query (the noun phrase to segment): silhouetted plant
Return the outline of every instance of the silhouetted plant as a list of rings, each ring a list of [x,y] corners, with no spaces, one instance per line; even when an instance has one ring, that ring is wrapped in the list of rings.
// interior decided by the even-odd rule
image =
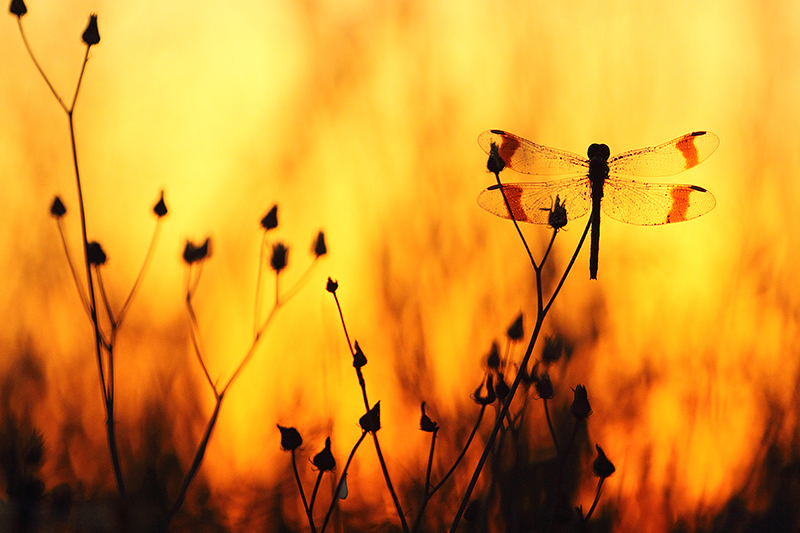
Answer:
[[[337,293],[340,284],[329,277],[325,288],[335,300],[363,400],[364,413],[358,420],[361,432],[338,476],[330,438],[310,462],[317,471],[316,483],[307,501],[296,460],[304,440],[296,428],[278,425],[283,450],[290,453],[293,473],[312,533],[318,532],[313,513],[323,476],[329,473],[334,489],[320,529],[323,533],[338,502],[348,496],[347,473],[356,452],[367,435],[371,436],[387,489],[391,496],[402,530],[406,533],[420,531],[429,502],[452,476],[474,442],[488,406],[495,410],[495,417],[467,487],[460,494],[461,500],[450,529],[454,533],[461,518],[474,523],[487,517],[496,491],[501,491],[499,471],[504,452],[510,443],[517,446],[529,397],[541,399],[555,452],[555,472],[548,512],[551,526],[563,515],[585,524],[597,507],[603,483],[616,469],[599,445],[591,470],[599,479],[594,500],[586,515],[568,502],[563,485],[567,462],[578,435],[592,412],[586,388],[579,384],[573,390],[573,401],[563,419],[571,417],[572,431],[568,439],[557,433],[549,405],[561,390],[551,382],[549,367],[559,361],[564,350],[561,338],[546,338],[540,357],[529,372],[530,361],[545,318],[568,275],[591,225],[590,219],[571,258],[548,298],[544,293],[543,272],[558,233],[567,222],[567,212],[558,195],[553,200],[548,219],[552,234],[540,261],[536,261],[513,215],[512,220],[533,268],[537,298],[534,328],[527,334],[523,314],[519,313],[506,330],[505,348],[494,342],[486,359],[485,372],[472,396],[477,405],[472,429],[447,470],[439,478],[434,468],[438,433],[450,429],[444,421],[441,426],[426,413],[426,401],[420,404],[419,430],[431,435],[421,499],[405,507],[415,510],[411,527],[391,478],[378,435],[381,428],[380,401],[369,402],[365,376],[368,360],[358,341],[351,341]],[[23,0],[12,0],[8,11],[17,18],[20,34],[29,56],[68,119],[80,223],[84,274],[80,274],[69,247],[63,222],[69,212],[60,197],[54,197],[49,214],[55,219],[74,283],[93,328],[93,337],[106,421],[106,436],[117,489],[124,497],[126,491],[115,431],[115,351],[117,336],[149,264],[164,216],[168,214],[163,190],[152,210],[157,220],[150,245],[132,287],[119,310],[113,308],[102,277],[111,260],[99,242],[88,239],[83,192],[74,127],[74,113],[91,47],[101,43],[97,14],[91,14],[81,37],[86,49],[74,93],[66,100],[62,98],[38,63],[24,33],[22,21],[28,10]],[[288,291],[280,286],[295,255],[284,242],[271,238],[278,225],[278,205],[272,205],[260,220],[262,237],[259,255],[253,319],[253,340],[226,381],[220,383],[212,379],[202,347],[200,323],[194,304],[204,264],[212,255],[211,238],[198,242],[186,240],[182,253],[186,269],[185,303],[190,322],[190,339],[197,360],[216,402],[175,500],[161,524],[166,529],[179,511],[202,463],[225,397],[254,355],[279,309],[303,287],[314,263],[328,252],[324,233],[320,230],[310,244],[311,264]],[[37,475],[46,451],[42,435],[34,431],[21,446],[20,436],[8,425],[0,437],[2,456],[0,463],[9,497],[33,502],[42,496],[45,487]],[[509,213],[513,213],[499,177],[506,164],[496,146],[491,147],[486,168],[494,174]],[[482,497],[473,499],[472,492],[488,460],[492,476]],[[274,298],[265,298],[265,277],[269,271],[274,277]],[[518,363],[513,352],[528,334],[528,345]],[[523,398],[514,403],[521,386]]]
[[[56,196],[49,211],[56,220],[72,276],[85,309],[93,326],[95,351],[106,419],[106,435],[118,492],[124,496],[125,487],[116,438],[114,409],[116,380],[114,353],[116,338],[130,304],[139,287],[153,251],[159,231],[161,218],[168,212],[162,195],[154,209],[158,221],[149,248],[136,279],[127,297],[119,310],[112,309],[102,281],[102,267],[107,263],[108,257],[99,242],[88,240],[82,181],[78,159],[74,125],[74,114],[91,47],[100,43],[97,14],[91,14],[87,26],[81,35],[86,48],[75,90],[68,105],[59,94],[38,62],[27,40],[21,19],[28,12],[24,0],[13,0],[9,9],[10,13],[17,16],[19,31],[30,58],[67,117],[73,167],[77,192],[85,271],[85,278],[82,280],[74,263],[68,246],[63,224],[63,219],[67,211],[61,199]],[[104,313],[99,311],[98,292]],[[106,323],[101,323],[101,313],[106,315]]]
[[[82,304],[93,326],[95,351],[106,419],[106,434],[117,490],[122,497],[126,494],[124,478],[117,443],[114,414],[116,385],[115,350],[117,337],[131,303],[141,284],[154,250],[162,220],[168,213],[163,190],[152,210],[156,218],[155,230],[140,270],[127,296],[119,309],[113,309],[103,281],[103,273],[109,262],[109,257],[101,244],[88,238],[82,178],[78,161],[74,122],[74,114],[91,47],[101,43],[97,14],[91,14],[81,37],[86,49],[75,89],[70,100],[63,99],[41,67],[29,44],[21,21],[28,11],[23,0],[12,0],[9,12],[17,18],[21,38],[32,61],[67,117],[79,211],[85,276],[79,275],[69,247],[63,222],[67,214],[67,209],[60,197],[55,197],[50,207],[50,214],[56,221],[67,261]],[[275,275],[274,301],[265,318],[262,318],[262,281],[268,232],[278,226],[277,209],[275,204],[260,221],[264,233],[258,268],[258,278],[255,301],[254,340],[225,384],[219,387],[211,378],[204,359],[199,338],[200,327],[193,304],[193,298],[198,288],[203,264],[211,255],[211,242],[209,238],[198,244],[191,241],[186,242],[182,255],[187,268],[186,303],[191,323],[191,339],[197,359],[216,401],[215,407],[196,451],[193,462],[185,475],[181,488],[162,525],[167,528],[182,505],[189,487],[198,471],[217,420],[224,397],[252,357],[261,339],[280,307],[290,300],[304,284],[315,261],[328,253],[324,233],[319,230],[312,243],[313,262],[289,291],[282,292],[279,285],[281,274],[289,265],[288,247],[281,242],[273,243],[269,264]],[[280,428],[288,432],[282,443],[293,453],[302,441],[294,428]],[[25,455],[25,461],[41,460],[42,455],[34,453],[37,447]],[[21,484],[15,483],[8,486],[13,488]]]

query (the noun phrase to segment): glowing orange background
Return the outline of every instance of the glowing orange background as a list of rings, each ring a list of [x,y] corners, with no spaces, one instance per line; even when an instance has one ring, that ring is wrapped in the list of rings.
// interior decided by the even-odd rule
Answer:
[[[598,282],[588,282],[586,249],[546,323],[571,336],[579,347],[561,388],[586,383],[594,411],[589,432],[618,466],[603,495],[625,517],[619,531],[664,531],[682,517],[691,523],[719,509],[763,459],[762,440],[769,431],[787,451],[797,437],[799,296],[797,278],[800,118],[800,11],[794,2],[374,2],[370,1],[133,3],[30,1],[23,23],[38,59],[62,95],[72,94],[83,51],[79,38],[90,12],[98,12],[102,42],[92,49],[76,114],[79,157],[85,182],[90,238],[101,240],[110,257],[106,278],[114,294],[125,295],[144,255],[153,223],[149,210],[163,187],[170,210],[151,269],[119,342],[119,429],[136,447],[137,422],[153,402],[171,413],[182,460],[187,463],[214,403],[188,346],[180,251],[186,238],[213,237],[215,254],[205,268],[197,302],[212,377],[228,377],[250,342],[260,218],[275,201],[280,205],[280,236],[291,248],[286,287],[304,270],[312,237],[324,228],[331,253],[314,270],[307,287],[282,311],[265,344],[226,401],[202,471],[218,495],[244,483],[273,484],[282,456],[275,422],[300,428],[313,454],[332,431],[337,458],[349,452],[363,408],[333,301],[323,289],[327,275],[338,279],[349,327],[367,354],[370,397],[382,400],[384,450],[399,478],[417,476],[424,463],[425,437],[415,431],[423,398],[442,420],[462,412],[482,373],[481,359],[520,310],[532,321],[534,292],[530,267],[511,225],[478,209],[474,197],[492,181],[475,138],[483,129],[502,128],[547,145],[582,153],[591,142],[605,142],[613,153],[659,143],[694,130],[714,131],[722,143],[711,159],[677,179],[713,190],[718,206],[710,214],[686,224],[641,228],[604,220]],[[57,193],[71,210],[67,223],[75,247],[79,237],[66,119],[26,55],[12,16],[0,23],[0,168],[1,372],[12,376],[18,354],[32,350],[44,361],[47,387],[31,409],[53,451],[65,420],[79,418],[88,442],[74,442],[75,468],[86,483],[111,484],[104,451],[103,420],[88,322],[80,310],[47,208]],[[559,236],[555,257],[563,264],[580,236],[583,219]],[[351,490],[377,470],[374,453],[366,450],[351,472]],[[544,242],[543,228],[527,227],[531,243]],[[583,500],[590,500],[594,485],[587,479]]]

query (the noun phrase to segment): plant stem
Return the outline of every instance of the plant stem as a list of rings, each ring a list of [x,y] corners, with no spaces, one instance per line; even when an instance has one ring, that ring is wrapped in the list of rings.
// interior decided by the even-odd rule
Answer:
[[[386,464],[382,454],[376,431],[372,433],[373,440],[385,482],[395,505],[402,528],[405,533],[410,533],[401,504],[392,484]],[[351,355],[355,358],[355,353],[348,333],[342,309],[335,291],[332,293],[337,305],[341,321]],[[367,413],[370,410],[365,381],[360,367],[356,366],[355,368],[365,407]]]
[[[412,533],[417,531],[428,503],[432,494],[430,490],[430,481],[436,438],[439,428],[437,427],[432,430],[430,451],[427,465],[423,499],[411,530]]]
[[[203,460],[207,446],[214,429],[222,403],[224,395],[220,394],[217,398],[215,408],[209,421],[203,437],[197,450],[192,464],[184,479],[180,492],[168,515],[164,529],[166,530],[179,511],[184,501],[190,485],[196,475]]]
[[[89,319],[91,319],[91,311],[89,302],[79,278],[67,243],[62,220],[60,217],[57,221],[58,229],[71,274],[83,306]]]
[[[138,273],[133,285],[116,318],[117,327],[119,327],[124,319],[131,303],[140,286],[151,260],[160,231],[161,225],[161,221],[160,217],[157,221],[150,243],[141,267]]]
[[[20,33],[24,44],[32,61],[54,96],[64,111],[69,114],[70,112],[57,92],[51,83],[36,59],[28,42],[23,29],[21,21],[21,17],[17,17]]]
[[[599,477],[598,484],[595,497],[593,503],[591,507],[584,518],[584,522],[588,522],[595,509],[600,497],[601,491],[605,478],[606,477]]]
[[[538,271],[540,267],[535,261],[528,245],[514,216],[499,176],[499,172],[494,172],[497,182],[504,200],[505,205],[518,234],[525,248],[534,269]]]
[[[295,449],[291,449],[292,466],[293,470],[300,494],[301,498],[309,523],[312,533],[316,533],[312,514],[306,499],[301,481],[299,475],[296,463]]]
[[[559,449],[557,437],[554,428],[552,424],[548,406],[548,398],[543,398],[545,414],[548,425],[553,441],[556,453],[556,457],[559,457]]]
[[[324,473],[324,470],[320,470],[318,475],[314,486],[309,504],[309,513],[313,514],[313,509],[316,497],[320,483]]]
[[[452,466],[439,482],[439,483],[435,485],[431,491],[431,495],[440,489],[441,487],[452,474],[465,455],[479,427],[487,405],[482,405],[478,417],[468,438],[466,443],[461,452]]]
[[[117,449],[116,450],[115,424],[113,417],[113,397],[109,398],[107,390],[112,390],[114,381],[113,364],[108,367],[108,389],[103,370],[101,343],[101,336],[97,311],[97,304],[93,278],[88,253],[88,243],[85,210],[78,161],[74,127],[74,121],[73,114],[87,60],[90,46],[87,47],[81,69],[81,72],[71,106],[67,112],[78,199],[87,279],[89,289],[91,317],[94,330],[95,349],[106,411],[106,417],[107,439],[118,492],[124,496],[125,492],[123,477]],[[113,356],[109,355],[110,362]],[[59,97],[59,102],[63,104]]]
[[[367,431],[362,431],[362,434],[352,449],[336,487],[332,501],[325,516],[320,533],[324,533],[334,508],[338,500],[338,495],[341,489],[341,485],[345,482],[347,472],[357,449],[363,441],[367,434]]]
[[[397,495],[393,487],[385,461],[382,454],[377,435],[376,433],[372,433],[372,435],[375,447],[387,487],[391,495],[397,511],[401,524],[402,528],[405,533],[409,533],[408,525],[406,521],[405,516]]]
[[[521,370],[527,368],[528,363],[546,315],[572,267],[582,246],[591,223],[590,219],[574,253],[547,305],[543,307],[543,298],[541,284],[541,266],[537,266],[531,255],[532,262],[536,276],[537,290],[537,320],[525,354],[520,364],[520,369],[517,374],[491,432],[457,512],[449,532],[454,533],[472,494],[478,478],[491,450],[495,438],[509,409],[512,400],[521,381],[523,374]],[[522,236],[501,186],[505,201],[520,236]],[[497,178],[499,184],[499,174]]]
[[[482,469],[491,451],[496,436],[508,411],[511,402],[522,378],[522,372],[518,371],[516,377],[504,402],[485,446],[466,491],[465,492],[450,531],[454,533],[463,514]],[[521,368],[525,368],[531,356],[534,344],[537,338],[543,322],[543,316],[540,316],[537,321],[524,357],[521,363]]]

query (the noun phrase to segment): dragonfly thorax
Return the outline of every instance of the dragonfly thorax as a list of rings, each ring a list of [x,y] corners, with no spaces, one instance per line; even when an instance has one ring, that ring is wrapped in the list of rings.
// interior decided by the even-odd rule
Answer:
[[[610,151],[608,145],[595,143],[589,146],[587,153],[589,160],[589,171],[588,176],[592,184],[592,198],[602,198],[603,195],[602,190],[603,185],[609,173],[608,159],[610,155]]]

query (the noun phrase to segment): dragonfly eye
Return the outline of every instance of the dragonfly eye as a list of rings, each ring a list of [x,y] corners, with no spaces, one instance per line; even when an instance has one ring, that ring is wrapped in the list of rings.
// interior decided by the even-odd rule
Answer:
[[[605,161],[609,158],[610,154],[610,150],[608,146],[604,144],[599,144],[595,143],[590,145],[587,152],[588,158],[591,160],[600,160]]]

